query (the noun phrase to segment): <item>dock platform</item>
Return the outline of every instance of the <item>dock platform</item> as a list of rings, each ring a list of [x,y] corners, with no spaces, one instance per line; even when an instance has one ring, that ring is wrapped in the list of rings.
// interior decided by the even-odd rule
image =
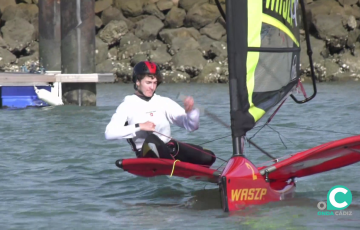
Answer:
[[[4,72],[0,73],[0,108],[16,108],[37,107],[50,106],[52,101],[64,100],[64,104],[78,104],[79,106],[84,105],[96,105],[96,84],[103,83],[113,83],[115,80],[115,75],[112,73],[101,73],[79,74],[63,74],[59,71],[54,71],[43,74],[36,73],[10,72]],[[94,95],[93,97],[84,97],[84,89]],[[34,85],[41,91],[42,89],[42,95],[37,94]]]
[[[0,86],[23,86],[27,85],[31,86],[36,85],[40,85],[58,82],[61,83],[112,83],[116,80],[113,73],[104,73],[82,74],[71,74],[51,73],[41,74],[23,73],[19,72],[19,73],[2,72],[0,75]]]

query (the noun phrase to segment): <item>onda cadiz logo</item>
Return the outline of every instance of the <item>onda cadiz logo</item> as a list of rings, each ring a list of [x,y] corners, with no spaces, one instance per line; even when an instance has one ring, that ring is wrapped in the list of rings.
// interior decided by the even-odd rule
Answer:
[[[350,190],[346,187],[344,186],[338,185],[333,187],[329,190],[329,191],[327,195],[327,203],[322,201],[318,203],[317,207],[321,211],[318,211],[318,215],[352,215],[352,211],[342,211],[345,209],[351,204],[352,200],[352,194]]]

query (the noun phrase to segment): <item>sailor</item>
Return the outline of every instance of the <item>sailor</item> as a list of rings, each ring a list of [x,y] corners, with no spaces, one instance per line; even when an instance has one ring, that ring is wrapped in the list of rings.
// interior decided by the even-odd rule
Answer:
[[[137,157],[153,157],[179,160],[185,162],[207,166],[211,166],[216,160],[214,153],[199,146],[191,144],[179,142],[171,138],[171,133],[170,124],[174,124],[191,132],[199,129],[199,110],[194,107],[194,100],[191,96],[184,98],[184,108],[174,101],[169,98],[158,95],[155,92],[157,88],[163,81],[162,75],[158,65],[155,62],[143,61],[138,63],[134,66],[132,78],[135,90],[134,94],[126,96],[113,115],[105,131],[105,138],[109,140],[120,139],[126,139],[131,146]]]

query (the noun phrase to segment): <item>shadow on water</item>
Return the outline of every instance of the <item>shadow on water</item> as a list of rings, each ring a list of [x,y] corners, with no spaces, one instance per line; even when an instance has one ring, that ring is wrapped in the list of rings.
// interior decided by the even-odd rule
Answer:
[[[295,197],[280,201],[276,202],[272,202],[264,205],[258,206],[250,206],[235,212],[232,212],[231,215],[240,216],[257,216],[264,212],[274,209],[278,210],[283,208],[290,207],[298,208],[313,209],[317,212],[317,204],[321,201],[326,201],[326,197],[324,197],[324,200],[320,200],[313,198],[313,197],[323,193],[327,193],[327,191],[319,191],[315,192],[297,192]],[[177,206],[181,208],[185,208],[193,210],[211,210],[216,209],[220,211],[222,210],[220,193],[218,187],[213,189],[207,189],[195,191],[191,193],[191,197],[189,198],[183,203]],[[350,209],[359,210],[360,206],[356,204],[352,204]],[[352,196],[356,196],[358,195],[355,191]]]
[[[220,193],[218,188],[206,188],[202,189],[189,192],[189,190],[180,183],[174,183],[167,185],[162,184],[169,178],[165,177],[159,178],[152,178],[146,182],[153,185],[144,190],[140,189],[141,190],[136,189],[135,193],[128,194],[124,193],[109,194],[102,196],[105,198],[127,197],[130,199],[121,199],[117,200],[117,203],[133,208],[138,207],[157,208],[166,207],[170,207],[174,209],[186,209],[198,211],[208,211],[212,210],[217,211],[221,214],[222,210]],[[294,198],[290,198],[282,201],[269,203],[264,205],[256,206],[244,207],[244,209],[234,212],[225,214],[225,216],[250,217],[256,217],[267,216],[267,212],[292,208],[304,210],[314,210],[315,215],[318,210],[317,205],[320,201],[326,201],[326,197],[320,200],[315,197],[327,193],[327,191],[317,191],[315,192],[296,192]],[[352,204],[351,208],[355,210],[359,209],[359,205]],[[161,182],[162,186],[156,186],[156,181]],[[353,196],[357,196],[360,195],[354,192]]]
[[[171,207],[183,209],[200,210],[213,210],[215,209],[221,211],[220,194],[218,189],[210,189],[195,191],[190,193],[186,191],[182,191],[175,187],[182,185],[176,184],[173,185],[150,189],[142,191],[137,191],[136,194],[132,194],[128,198],[130,199],[124,199],[124,194],[120,193],[112,194],[108,194],[101,197],[106,198],[115,198],[117,197],[122,199],[116,199],[118,203],[130,207]]]
[[[196,210],[204,210],[217,209],[221,210],[221,204],[220,193],[218,188],[213,188],[215,189],[206,189],[195,191],[191,193],[191,197],[184,202],[184,203],[179,206],[181,207]]]
[[[210,189],[195,191],[193,192],[191,197],[185,203],[180,205],[180,207],[184,207],[197,210],[219,209],[220,210],[222,209],[221,204],[221,199],[219,189],[215,188],[216,189]],[[307,193],[297,193],[296,197],[277,202],[268,203],[268,204],[260,206],[253,206],[250,210],[246,208],[242,211],[249,210],[247,211],[258,210],[270,208],[279,208],[287,206],[302,207],[315,207],[319,201],[310,197],[314,194],[306,192]],[[258,209],[254,207],[263,207]]]

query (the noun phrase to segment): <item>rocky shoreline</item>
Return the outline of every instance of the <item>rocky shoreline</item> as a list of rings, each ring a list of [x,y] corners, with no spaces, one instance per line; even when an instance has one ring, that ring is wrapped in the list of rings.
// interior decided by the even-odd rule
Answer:
[[[127,82],[131,81],[132,66],[140,60],[149,60],[159,63],[164,72],[165,82],[171,83],[186,82],[213,83],[226,83],[228,78],[226,33],[225,24],[213,0],[97,0],[95,4],[96,50],[96,72],[113,72],[117,77],[117,82]],[[360,0],[307,0],[307,15],[309,27],[311,34],[311,42],[313,53],[313,60],[318,81],[360,80],[360,61],[359,57],[360,47],[360,32],[359,28],[360,16]],[[38,0],[0,0],[1,27],[0,46],[0,71],[13,72],[19,72],[24,67],[30,69],[39,64]],[[305,39],[302,34],[301,72],[304,82],[309,79],[309,65]],[[226,0],[220,0],[224,9]]]

